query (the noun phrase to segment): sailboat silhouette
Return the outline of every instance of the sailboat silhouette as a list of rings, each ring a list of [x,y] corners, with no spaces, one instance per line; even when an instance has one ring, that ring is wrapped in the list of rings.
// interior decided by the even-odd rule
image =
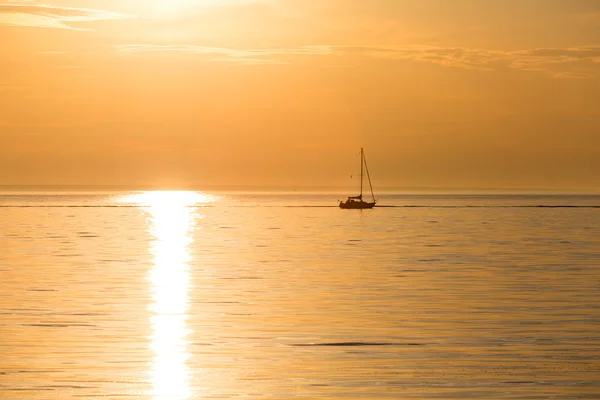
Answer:
[[[360,194],[357,196],[349,196],[346,201],[340,201],[339,207],[343,209],[369,209],[374,207],[377,201],[374,196],[373,190],[367,164],[366,159],[363,148],[361,148],[361,169],[360,190]],[[363,200],[363,181],[364,171],[366,171],[371,192],[372,196],[372,201],[368,202]]]

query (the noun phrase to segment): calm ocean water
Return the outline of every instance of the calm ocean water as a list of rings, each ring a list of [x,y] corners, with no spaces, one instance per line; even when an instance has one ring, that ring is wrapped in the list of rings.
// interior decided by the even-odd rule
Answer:
[[[381,196],[380,205],[396,206],[362,211],[337,209],[337,195],[299,195],[167,193],[74,193],[0,194],[0,399],[139,399],[268,398],[567,399],[600,399],[600,196]]]

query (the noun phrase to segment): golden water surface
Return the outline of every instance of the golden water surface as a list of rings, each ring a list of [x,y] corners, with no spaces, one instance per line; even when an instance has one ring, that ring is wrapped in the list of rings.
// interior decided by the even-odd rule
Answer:
[[[591,196],[383,196],[380,205],[402,205],[363,211],[337,209],[334,195],[300,195],[206,194],[194,192],[0,194],[0,399],[105,399],[299,398],[490,398],[543,399],[600,398],[600,207],[600,198]],[[569,205],[578,207],[536,207]]]

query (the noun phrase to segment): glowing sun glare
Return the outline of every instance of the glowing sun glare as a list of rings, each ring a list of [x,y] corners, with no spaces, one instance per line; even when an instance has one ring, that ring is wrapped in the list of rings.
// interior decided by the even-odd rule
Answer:
[[[133,203],[144,207],[149,215],[148,229],[154,238],[151,248],[155,263],[150,273],[150,278],[153,301],[150,308],[153,313],[151,319],[152,331],[152,349],[155,356],[151,372],[154,400],[184,400],[190,397],[190,375],[185,361],[190,355],[187,349],[188,342],[187,337],[191,331],[187,328],[188,310],[188,293],[190,285],[189,270],[189,248],[194,241],[191,234],[196,216],[196,209],[192,206],[212,201],[211,197],[200,193],[184,191],[159,191],[155,192],[145,192],[121,198],[120,202]]]
[[[144,3],[144,5],[151,13],[156,14],[168,15],[171,14],[178,14],[183,13],[192,8],[208,7],[220,5],[218,4],[224,0],[150,0]]]

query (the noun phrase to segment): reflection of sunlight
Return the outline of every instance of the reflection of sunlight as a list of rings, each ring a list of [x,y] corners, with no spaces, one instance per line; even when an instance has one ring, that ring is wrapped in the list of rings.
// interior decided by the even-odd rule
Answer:
[[[153,392],[155,400],[182,400],[190,397],[189,374],[185,361],[189,357],[186,338],[190,331],[186,326],[188,303],[189,275],[189,247],[193,241],[190,234],[193,227],[195,209],[189,206],[211,200],[207,196],[193,192],[144,192],[121,200],[127,202],[133,202],[147,207],[151,217],[150,230],[155,239],[151,250],[154,256],[154,266],[150,274],[154,302],[151,307],[153,314],[151,321],[153,329],[152,348],[155,355],[152,372]]]
[[[201,205],[207,203],[215,201],[217,197],[201,193],[189,191],[150,191],[146,192],[142,192],[131,195],[121,197],[116,200],[120,203],[131,203],[138,205],[151,207],[152,209],[179,208],[187,206]]]

